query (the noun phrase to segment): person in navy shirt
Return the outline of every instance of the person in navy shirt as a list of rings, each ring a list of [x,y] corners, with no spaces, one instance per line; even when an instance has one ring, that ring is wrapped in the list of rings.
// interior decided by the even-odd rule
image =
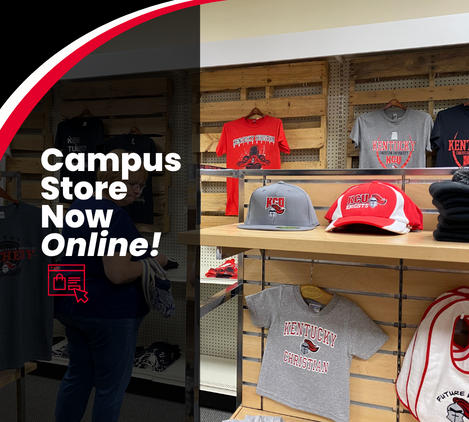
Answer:
[[[78,256],[78,248],[74,247],[73,256],[66,256],[61,259],[61,264],[84,264],[88,302],[77,301],[75,297],[64,296],[55,298],[55,316],[65,327],[68,342],[69,364],[58,393],[55,412],[56,422],[80,422],[83,416],[94,384],[96,388],[92,422],[117,422],[125,391],[131,376],[139,326],[149,309],[144,297],[141,283],[142,265],[138,260],[149,257],[149,251],[139,257],[133,257],[128,253],[124,256],[120,256],[118,251],[112,256]],[[108,231],[107,238],[126,238],[129,245],[133,239],[142,237],[126,211],[122,208],[132,203],[141,193],[148,175],[147,171],[143,167],[136,171],[130,173],[128,180],[123,181],[127,187],[127,193],[124,199],[118,200],[112,199],[106,189],[103,193],[103,199],[98,200],[94,196],[86,200],[76,200],[71,206],[70,210],[103,210],[105,216],[108,209],[113,211],[110,226],[91,228],[86,221],[81,227],[73,228],[65,223],[62,234],[66,241],[71,238],[85,238],[88,242],[93,232]],[[98,171],[97,180],[110,183],[122,180],[121,171]],[[156,258],[162,266],[166,264],[168,258],[160,253]],[[114,150],[120,161],[124,150]]]

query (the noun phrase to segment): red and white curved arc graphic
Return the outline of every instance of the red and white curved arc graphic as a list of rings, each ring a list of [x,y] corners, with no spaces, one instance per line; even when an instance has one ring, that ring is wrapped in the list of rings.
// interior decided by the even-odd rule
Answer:
[[[21,84],[2,106],[0,110],[0,159],[15,134],[26,118],[35,106],[54,84],[77,63],[101,45],[120,34],[144,22],[169,13],[190,7],[220,1],[222,0],[176,0],[149,7],[130,14],[110,22],[88,33],[67,46],[46,61]]]

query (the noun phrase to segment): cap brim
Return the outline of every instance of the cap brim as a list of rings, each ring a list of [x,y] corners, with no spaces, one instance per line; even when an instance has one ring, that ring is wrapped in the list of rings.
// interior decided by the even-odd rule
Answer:
[[[369,225],[383,229],[389,231],[400,234],[407,234],[410,230],[406,223],[401,222],[394,220],[382,217],[358,216],[351,217],[342,217],[330,223],[326,230],[327,231],[331,231],[338,227],[342,227],[347,225],[356,224],[362,224]]]
[[[309,226],[289,226],[261,225],[250,225],[242,224],[238,225],[238,228],[242,229],[251,230],[255,230],[278,231],[305,231],[314,229],[315,227],[319,225],[319,222],[318,224]]]

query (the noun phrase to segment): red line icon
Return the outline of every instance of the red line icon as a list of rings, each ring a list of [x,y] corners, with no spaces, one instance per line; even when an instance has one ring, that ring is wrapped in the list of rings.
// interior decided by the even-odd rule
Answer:
[[[74,296],[78,302],[82,301],[84,303],[88,302],[87,292],[85,288],[85,265],[79,264],[65,264],[53,265],[48,265],[48,296]]]

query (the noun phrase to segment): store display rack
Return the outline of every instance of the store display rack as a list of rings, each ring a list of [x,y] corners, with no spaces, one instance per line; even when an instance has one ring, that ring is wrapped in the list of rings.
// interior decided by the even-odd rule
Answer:
[[[200,388],[204,391],[232,396],[236,396],[236,361],[229,359],[211,356],[201,355],[200,359],[201,377]],[[159,372],[150,369],[134,368],[132,372],[132,377],[147,380],[154,382],[182,387],[185,385],[185,354],[182,352],[180,358],[163,371]],[[179,268],[168,270],[166,275],[171,282],[182,283],[186,283],[186,266],[180,266]],[[201,277],[199,282],[203,283],[223,285],[230,285],[237,282],[237,280],[231,279],[217,279],[205,277]],[[53,357],[49,363],[64,366],[68,366],[69,358]],[[67,339],[55,345],[54,350],[67,344]]]
[[[188,197],[188,231],[179,234],[179,242],[188,246],[186,297],[186,422],[199,421],[200,361],[200,318],[227,301],[236,297],[238,304],[238,340],[236,381],[238,410],[232,417],[240,420],[245,415],[280,415],[287,422],[302,420],[329,421],[324,418],[293,409],[255,393],[266,333],[251,323],[243,296],[283,283],[299,284],[307,280],[328,291],[351,297],[389,335],[389,340],[377,354],[367,362],[353,358],[351,372],[351,421],[414,421],[413,417],[402,407],[396,397],[394,383],[400,368],[401,359],[424,311],[434,298],[446,290],[469,282],[469,244],[435,241],[432,232],[436,227],[438,212],[431,203],[428,187],[431,183],[451,179],[454,168],[375,170],[253,170],[245,171],[197,169],[195,165],[190,169]],[[310,231],[293,232],[240,230],[234,225],[197,229],[200,218],[198,207],[201,174],[221,177],[239,177],[239,220],[243,222],[250,195],[257,187],[283,180],[299,185],[310,195],[321,225]],[[323,216],[328,208],[349,186],[372,180],[384,181],[401,187],[422,210],[426,230],[405,235],[353,233],[325,233]],[[238,253],[238,282],[201,303],[200,298],[200,245],[217,247],[217,254],[224,258]]]

